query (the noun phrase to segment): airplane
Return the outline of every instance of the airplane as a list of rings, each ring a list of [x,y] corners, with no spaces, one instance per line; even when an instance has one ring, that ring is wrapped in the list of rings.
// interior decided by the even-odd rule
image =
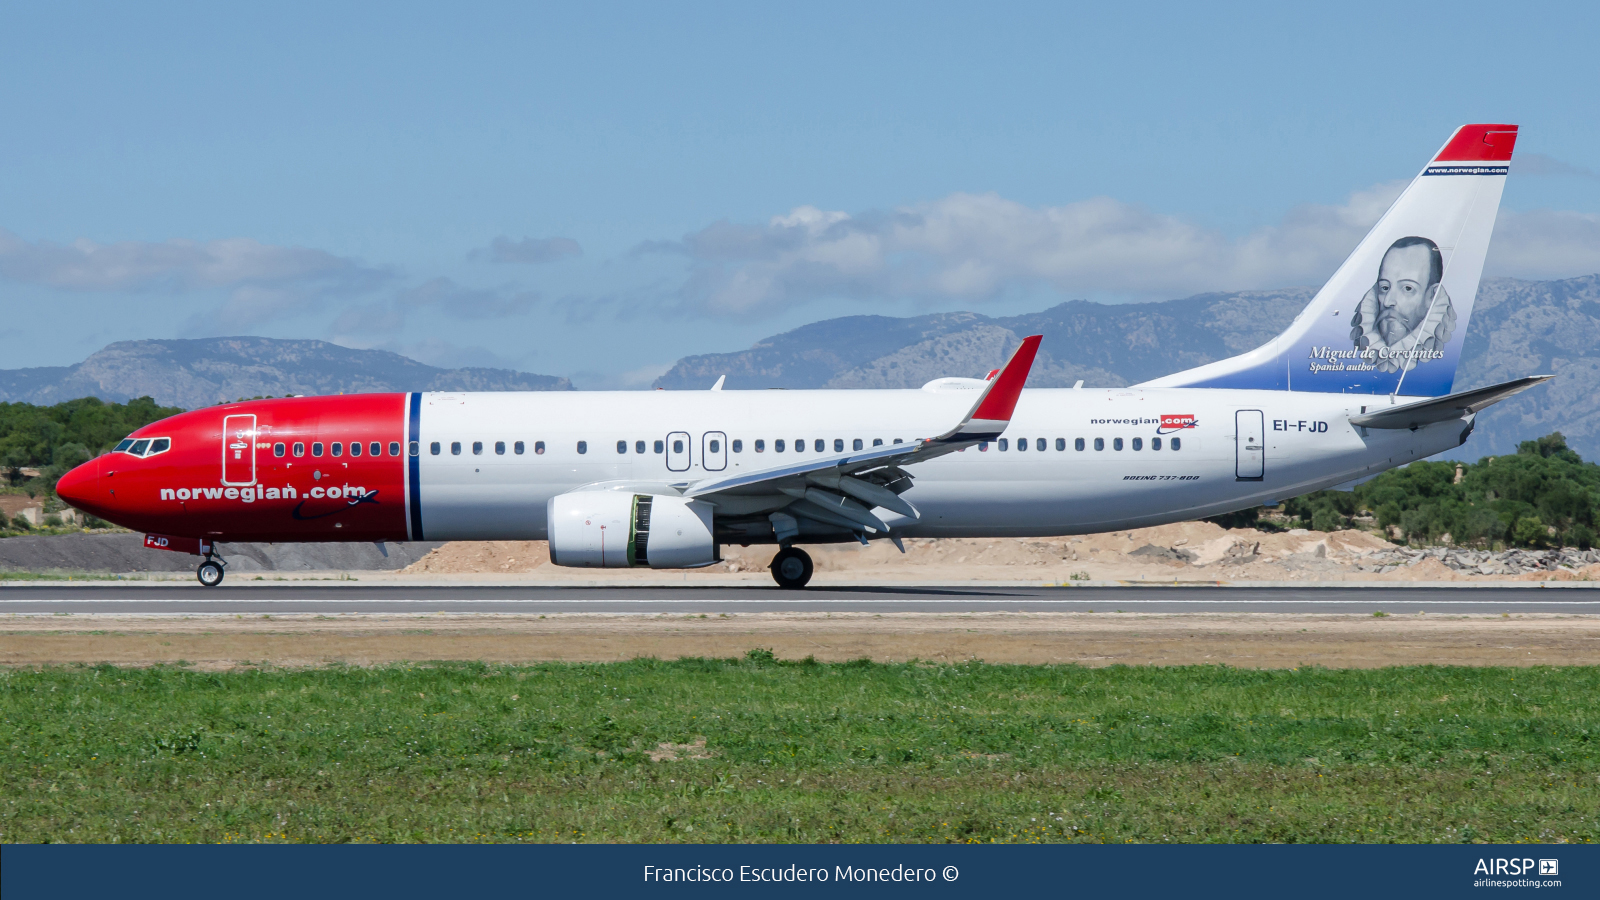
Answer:
[[[770,571],[780,588],[802,588],[814,571],[803,545],[881,539],[903,547],[902,538],[1060,536],[1136,528],[1221,514],[1351,482],[1461,445],[1483,409],[1553,376],[1537,376],[1452,394],[1453,382],[1516,137],[1514,125],[1474,124],[1458,128],[1287,329],[1256,350],[1133,386],[1101,389],[1023,389],[1042,338],[1030,335],[986,378],[945,377],[911,390],[724,391],[664,392],[410,392],[258,400],[192,410],[140,428],[107,453],[68,472],[56,485],[60,499],[94,516],[145,533],[146,547],[201,555],[196,577],[206,587],[220,583],[226,569],[217,545],[229,542],[547,540],[552,564],[573,567],[697,568],[718,563],[723,545],[776,545]]]

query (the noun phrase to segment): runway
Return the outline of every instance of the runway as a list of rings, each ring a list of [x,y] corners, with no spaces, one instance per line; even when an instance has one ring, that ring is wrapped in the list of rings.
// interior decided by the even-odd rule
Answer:
[[[964,613],[985,612],[1200,612],[1394,614],[1424,612],[1432,614],[1553,613],[1600,616],[1600,591],[1521,585],[1471,588],[1374,585],[1327,587],[1145,586],[1102,587],[838,586],[789,591],[766,587],[621,587],[338,585],[288,584],[223,586],[211,589],[185,584],[32,584],[0,585],[0,614],[216,615],[490,613],[730,614],[772,612]]]

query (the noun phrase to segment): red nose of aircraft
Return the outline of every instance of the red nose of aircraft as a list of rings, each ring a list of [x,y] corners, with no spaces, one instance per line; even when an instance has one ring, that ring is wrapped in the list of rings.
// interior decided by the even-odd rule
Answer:
[[[82,511],[104,518],[110,496],[101,490],[99,469],[101,460],[97,458],[75,467],[60,478],[56,487],[56,494],[61,500]]]

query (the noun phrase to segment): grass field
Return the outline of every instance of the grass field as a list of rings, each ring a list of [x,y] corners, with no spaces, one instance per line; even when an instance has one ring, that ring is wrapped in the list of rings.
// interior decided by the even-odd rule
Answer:
[[[781,662],[757,650],[745,659],[498,667],[449,663],[388,668],[198,673],[173,668],[0,671],[0,841],[866,841],[1312,841],[1594,841],[1600,838],[1600,669],[1417,668],[1253,671],[1215,667],[1113,668]]]

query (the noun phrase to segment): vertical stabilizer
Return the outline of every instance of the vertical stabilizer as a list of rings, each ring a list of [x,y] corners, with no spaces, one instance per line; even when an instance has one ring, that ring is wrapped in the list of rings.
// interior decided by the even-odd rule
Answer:
[[[1458,129],[1355,249],[1286,332],[1252,352],[1144,383],[1149,387],[1197,387],[1438,396],[1450,393],[1517,134],[1515,125],[1473,124]]]

